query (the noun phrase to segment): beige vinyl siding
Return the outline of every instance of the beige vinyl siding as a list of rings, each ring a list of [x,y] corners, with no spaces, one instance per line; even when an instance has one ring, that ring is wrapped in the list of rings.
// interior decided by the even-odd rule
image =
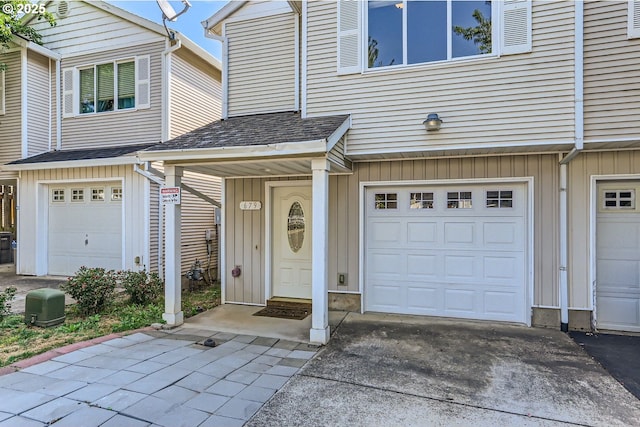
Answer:
[[[584,97],[585,141],[606,139],[607,140],[638,138],[637,118],[640,114],[640,39],[627,40],[627,27],[628,1],[585,1],[584,63]]]
[[[114,10],[115,15],[102,10],[90,4],[91,2],[69,1],[69,13],[67,17],[60,18],[55,15],[57,8],[57,2],[51,2],[46,9],[52,12],[56,18],[56,27],[51,27],[47,22],[32,20],[32,26],[42,35],[44,46],[65,56],[73,55],[118,47],[128,47],[147,43],[151,41],[159,41],[165,39],[162,35],[144,28],[117,16],[118,12]]]
[[[125,231],[124,260],[126,269],[139,269],[134,263],[135,256],[144,257],[146,244],[144,233],[145,227],[144,216],[145,178],[134,172],[131,165],[83,168],[52,169],[22,172],[19,189],[20,210],[19,235],[18,245],[21,252],[18,274],[43,274],[47,272],[36,272],[36,260],[43,256],[42,248],[47,246],[45,237],[46,217],[40,210],[44,209],[48,206],[46,199],[38,201],[41,191],[48,191],[47,185],[53,185],[57,180],[61,183],[70,182],[113,181],[123,179],[124,206],[123,227]]]
[[[5,88],[6,92],[5,109],[5,114],[0,116],[0,152],[0,164],[4,164],[21,158],[22,133],[21,128],[21,60],[20,51],[0,55],[0,63],[6,64],[5,79]],[[12,172],[0,171],[0,179],[9,178],[15,178],[18,173]]]
[[[569,238],[569,257],[568,268],[570,292],[570,307],[578,309],[592,308],[592,298],[589,272],[592,256],[590,252],[590,232],[592,195],[591,190],[591,179],[592,175],[640,174],[640,151],[622,151],[617,152],[583,153],[569,163],[568,178]]]
[[[184,49],[179,49],[171,58],[171,115],[170,120],[171,126],[170,139],[214,121],[221,118],[221,96],[220,71],[195,56]]]
[[[228,41],[228,116],[234,116],[281,111],[293,111],[295,107],[295,20],[298,16],[291,13],[238,22],[230,22],[226,24],[226,34]]]
[[[27,76],[28,80],[27,89],[27,115],[28,119],[27,136],[28,157],[45,152],[50,151],[50,133],[52,124],[51,120],[50,111],[54,99],[50,89],[51,80],[50,77],[50,66],[49,59],[31,51],[28,51],[27,58]],[[52,69],[55,73],[55,64]]]
[[[150,55],[151,79],[151,89],[150,94],[151,108],[138,110],[128,110],[80,115],[62,119],[62,149],[69,149],[127,145],[147,143],[157,143],[161,141],[162,121],[162,62],[161,53],[164,48],[164,42],[107,51],[99,53],[62,59],[62,69],[73,67],[91,65],[103,62],[125,59],[131,59],[135,56]]]
[[[559,307],[558,273],[558,182],[557,155],[516,156],[370,162],[355,163],[353,175],[332,175],[329,180],[329,290],[335,292],[360,292],[359,275],[359,253],[360,183],[370,181],[443,180],[524,177],[533,177],[534,221],[534,305]],[[265,205],[265,182],[278,179],[228,179],[226,190],[226,263],[224,272],[226,276],[226,301],[264,304],[264,267],[265,211],[270,208]],[[264,207],[259,211],[241,211],[238,203],[243,200],[261,201]],[[337,273],[348,273],[348,287],[337,286]],[[242,275],[234,279],[230,274],[235,265],[241,266]]]
[[[183,189],[181,198],[182,214],[182,246],[181,270],[184,274],[189,270],[196,259],[201,260],[203,270],[207,267],[208,260],[205,233],[207,229],[215,229],[214,206],[208,202]],[[181,182],[220,202],[221,188],[221,179],[214,177],[185,171]],[[212,255],[210,264],[212,275],[217,266],[217,242],[214,242],[214,251]]]
[[[307,114],[314,116],[351,112],[353,126],[349,133],[346,153],[354,157],[383,153],[388,157],[409,153],[419,154],[430,149],[467,148],[480,145],[503,147],[516,144],[571,143],[574,137],[573,79],[574,2],[533,2],[533,53],[414,66],[389,70],[379,70],[351,75],[337,76],[336,51],[336,2],[308,2]],[[427,114],[437,112],[444,121],[441,131],[427,133],[422,124]]]

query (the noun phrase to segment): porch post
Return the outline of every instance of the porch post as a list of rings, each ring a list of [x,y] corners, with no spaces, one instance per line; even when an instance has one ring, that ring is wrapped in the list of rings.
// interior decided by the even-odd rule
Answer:
[[[310,342],[324,344],[328,342],[330,334],[328,322],[328,200],[328,174],[330,167],[329,162],[324,159],[312,159],[312,291],[312,327],[310,331]]]
[[[165,312],[162,316],[168,325],[175,326],[179,325],[183,323],[183,313],[181,309],[181,204],[165,204]],[[165,187],[180,187],[183,172],[182,167],[178,167],[171,165],[165,165]]]

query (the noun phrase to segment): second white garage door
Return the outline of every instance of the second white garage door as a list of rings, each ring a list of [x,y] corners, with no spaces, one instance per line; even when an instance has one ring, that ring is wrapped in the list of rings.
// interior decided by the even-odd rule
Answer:
[[[505,321],[527,323],[526,249],[527,245],[527,204],[525,184],[501,185],[411,186],[373,187],[366,189],[365,256],[365,276],[364,302],[366,311]]]
[[[48,275],[73,275],[81,266],[98,267],[115,270],[122,269],[122,196],[122,184],[117,182],[111,183],[80,183],[69,185],[50,185],[49,192]]]

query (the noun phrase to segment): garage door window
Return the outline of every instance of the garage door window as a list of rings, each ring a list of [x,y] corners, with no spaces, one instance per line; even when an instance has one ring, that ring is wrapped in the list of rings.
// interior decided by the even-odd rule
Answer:
[[[410,209],[434,209],[434,194],[431,192],[427,192],[425,193],[410,193]]]
[[[72,189],[71,192],[71,201],[74,202],[80,202],[84,201],[84,190],[82,189]]]
[[[104,201],[105,199],[105,193],[104,188],[94,188],[90,191],[92,191],[91,200],[94,201]]]
[[[612,210],[613,209],[635,209],[635,190],[608,190],[605,191],[603,200],[604,202],[604,209]]]
[[[122,199],[122,188],[118,187],[113,187],[111,191],[111,200],[114,201],[121,201]]]
[[[52,198],[53,202],[64,202],[65,200],[65,190],[63,189],[53,189],[52,192]]]
[[[486,208],[513,208],[513,191],[509,190],[504,191],[486,191]]]
[[[375,196],[375,209],[397,209],[397,193],[376,193]]]
[[[447,192],[447,208],[452,209],[468,209],[472,208],[472,192]]]

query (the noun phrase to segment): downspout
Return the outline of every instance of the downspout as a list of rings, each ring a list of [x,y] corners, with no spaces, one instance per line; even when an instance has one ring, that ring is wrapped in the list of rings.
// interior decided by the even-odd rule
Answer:
[[[181,48],[181,39],[175,38],[176,42],[172,47],[169,40],[166,41],[166,48],[162,51],[163,67],[163,82],[162,103],[164,107],[162,110],[163,111],[162,124],[162,135],[161,137],[163,142],[170,139],[171,127],[171,54],[175,51]]]
[[[163,275],[164,261],[164,255],[163,244],[161,236],[164,220],[164,211],[162,201],[159,197],[158,199],[158,261],[158,274]],[[138,173],[146,178],[150,181],[155,183],[162,187],[165,181],[146,170],[141,169],[138,164],[133,164],[134,172]]]
[[[61,150],[61,134],[62,108],[61,84],[61,59],[56,59],[56,82],[55,86],[56,94],[56,150]]]
[[[220,36],[210,33],[208,29],[209,27],[208,21],[204,21],[203,23],[204,29],[204,37],[221,42],[222,46],[221,50],[222,54],[222,118],[225,121],[228,117],[228,38],[225,36]]]
[[[569,320],[569,302],[568,273],[567,269],[568,261],[568,225],[569,219],[567,199],[567,164],[583,150],[584,138],[584,91],[583,76],[584,56],[583,52],[584,40],[584,9],[583,0],[575,1],[574,54],[574,91],[575,95],[574,106],[575,140],[573,149],[565,156],[560,155],[560,265],[559,270],[560,285],[561,331],[568,332]]]

